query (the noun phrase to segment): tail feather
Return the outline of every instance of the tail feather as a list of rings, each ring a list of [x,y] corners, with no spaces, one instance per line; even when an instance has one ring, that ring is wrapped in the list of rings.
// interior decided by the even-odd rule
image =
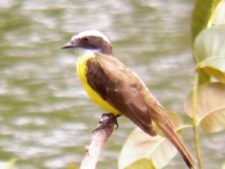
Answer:
[[[182,156],[185,162],[190,169],[195,169],[195,161],[193,157],[185,145],[183,140],[176,132],[173,128],[173,124],[170,121],[166,120],[162,123],[158,122],[157,124],[158,126],[163,132],[167,137],[174,145]]]

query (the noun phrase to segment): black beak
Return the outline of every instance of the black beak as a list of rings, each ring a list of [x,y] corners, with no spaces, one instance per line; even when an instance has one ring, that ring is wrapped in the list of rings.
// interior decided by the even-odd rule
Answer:
[[[73,48],[77,47],[76,43],[69,41],[71,42],[68,42],[62,46],[62,49]]]

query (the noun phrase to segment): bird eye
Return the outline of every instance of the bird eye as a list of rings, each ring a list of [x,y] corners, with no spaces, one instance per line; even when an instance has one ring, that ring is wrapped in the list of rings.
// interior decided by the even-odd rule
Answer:
[[[90,40],[86,37],[82,39],[85,41],[87,41]]]

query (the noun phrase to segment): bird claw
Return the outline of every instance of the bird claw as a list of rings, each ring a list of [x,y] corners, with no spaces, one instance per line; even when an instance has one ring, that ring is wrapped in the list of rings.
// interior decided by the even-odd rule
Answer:
[[[91,132],[94,133],[98,131],[99,130],[105,129],[106,128],[113,124],[114,125],[116,126],[116,129],[118,129],[119,125],[117,121],[117,118],[121,115],[115,115],[111,113],[106,113],[102,114],[101,120],[99,122],[100,125]]]

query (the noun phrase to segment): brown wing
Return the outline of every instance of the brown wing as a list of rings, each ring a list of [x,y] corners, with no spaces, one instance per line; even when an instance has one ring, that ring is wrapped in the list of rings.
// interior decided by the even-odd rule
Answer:
[[[100,94],[101,97],[122,113],[129,118],[141,128],[145,131],[151,133],[151,135],[155,135],[155,133],[151,127],[151,118],[149,112],[149,108],[146,104],[145,99],[143,94],[147,90],[141,81],[129,68],[124,65],[117,59],[111,56],[99,55],[100,56],[90,59],[87,63],[87,80],[91,87]]]
[[[174,144],[182,156],[189,168],[195,168],[194,165],[195,165],[194,160],[191,154],[185,145],[182,138],[175,132],[173,124],[164,112],[164,111],[139,78],[128,68],[124,65],[117,59],[110,56],[98,55],[100,56],[90,59],[87,63],[87,79],[90,86],[100,94],[102,98],[113,106],[130,119],[143,130],[147,133],[151,135],[155,135],[155,133],[151,126],[151,120],[153,119],[159,127],[173,144]]]

